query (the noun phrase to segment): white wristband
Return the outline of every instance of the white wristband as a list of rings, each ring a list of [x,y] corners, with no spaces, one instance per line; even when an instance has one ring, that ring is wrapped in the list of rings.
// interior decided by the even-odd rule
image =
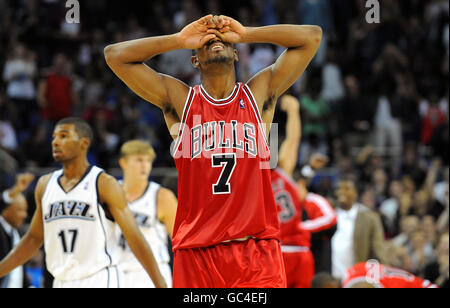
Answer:
[[[9,190],[7,190],[3,192],[2,197],[5,203],[7,204],[11,204],[15,201],[9,196]]]

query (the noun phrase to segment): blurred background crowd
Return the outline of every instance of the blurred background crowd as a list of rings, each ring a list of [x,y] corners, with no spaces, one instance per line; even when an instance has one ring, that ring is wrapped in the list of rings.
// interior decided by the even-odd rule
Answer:
[[[87,120],[95,130],[95,140],[89,156],[90,162],[109,170],[117,169],[118,149],[125,141],[137,138],[149,140],[157,152],[154,168],[173,168],[174,164],[168,150],[172,141],[159,109],[144,101],[128,90],[106,65],[103,55],[103,48],[109,44],[143,37],[175,33],[191,22],[209,13],[232,16],[248,27],[285,23],[320,25],[324,31],[323,43],[312,65],[289,92],[300,100],[303,136],[298,159],[299,166],[305,164],[313,153],[320,152],[331,158],[328,167],[317,174],[310,189],[326,197],[334,204],[336,180],[343,175],[351,177],[358,184],[359,202],[380,214],[392,264],[433,281],[448,278],[449,142],[448,111],[449,93],[449,3],[445,0],[381,0],[381,23],[366,23],[366,0],[242,0],[238,1],[200,0],[172,0],[132,1],[80,0],[81,20],[79,24],[66,24],[66,0],[0,0],[0,188],[12,187],[17,171],[34,170],[37,175],[56,167],[52,159],[50,143],[53,125],[66,116],[78,116]],[[261,69],[270,65],[283,50],[273,45],[236,45],[240,55],[237,71],[239,81],[245,82]],[[178,50],[157,57],[148,63],[157,70],[176,77],[191,85],[200,83],[198,72],[190,65],[190,50]],[[172,177],[158,177],[158,182],[164,182],[176,192],[176,180]],[[280,135],[282,140],[285,115],[278,111],[273,123],[280,123]],[[29,197],[29,214],[34,210],[34,201]]]

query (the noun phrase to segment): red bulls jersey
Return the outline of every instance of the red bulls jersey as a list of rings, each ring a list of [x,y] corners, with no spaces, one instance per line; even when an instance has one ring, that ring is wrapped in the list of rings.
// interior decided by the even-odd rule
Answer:
[[[311,233],[314,233],[326,230],[336,225],[337,220],[334,210],[326,199],[318,195],[311,193],[308,194],[303,202],[299,198],[297,189],[297,185],[282,169],[278,168],[272,171],[272,184],[277,205],[280,224],[282,245],[309,247],[311,246]]]
[[[285,174],[283,170],[278,168],[272,171],[272,185],[277,206],[280,225],[282,245],[310,247],[311,245],[311,232],[308,231],[301,228],[301,224],[304,207],[298,195],[296,184],[289,176]]]
[[[206,247],[229,241],[250,237],[261,239],[279,239],[279,227],[276,207],[273,195],[269,163],[270,153],[262,124],[262,120],[253,95],[248,87],[241,83],[237,83],[231,95],[224,100],[214,100],[201,85],[191,89],[186,102],[178,138],[172,151],[179,175],[178,190],[178,207],[174,229],[173,250],[191,248]]]
[[[373,262],[368,262],[364,263],[360,263],[347,270],[342,287],[345,288],[350,288],[356,284],[362,282],[366,282],[371,284],[377,288],[436,288],[438,287],[430,282],[430,281],[419,278],[405,271],[398,269],[386,266]]]

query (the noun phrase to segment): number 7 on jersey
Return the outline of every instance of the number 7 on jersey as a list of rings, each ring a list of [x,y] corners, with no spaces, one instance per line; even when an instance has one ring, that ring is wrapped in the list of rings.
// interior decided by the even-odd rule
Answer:
[[[236,153],[231,153],[229,154],[216,154],[212,155],[212,167],[217,168],[221,167],[223,168],[217,183],[213,185],[213,194],[217,195],[218,194],[231,194],[231,189],[230,180],[236,165]]]

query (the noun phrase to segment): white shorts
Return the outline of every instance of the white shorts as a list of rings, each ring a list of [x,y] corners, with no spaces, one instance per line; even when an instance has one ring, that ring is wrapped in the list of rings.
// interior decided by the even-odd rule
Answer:
[[[63,281],[55,279],[53,284],[53,288],[118,288],[122,287],[121,284],[122,274],[116,266],[112,267],[108,267],[84,279],[79,280],[67,281]]]
[[[121,282],[122,282],[121,287],[124,288],[155,288],[153,282],[145,270],[139,270],[137,271],[132,271],[128,272],[124,271]],[[166,283],[168,288],[172,288],[172,272],[170,266],[166,263],[162,264],[159,264],[159,269]]]

